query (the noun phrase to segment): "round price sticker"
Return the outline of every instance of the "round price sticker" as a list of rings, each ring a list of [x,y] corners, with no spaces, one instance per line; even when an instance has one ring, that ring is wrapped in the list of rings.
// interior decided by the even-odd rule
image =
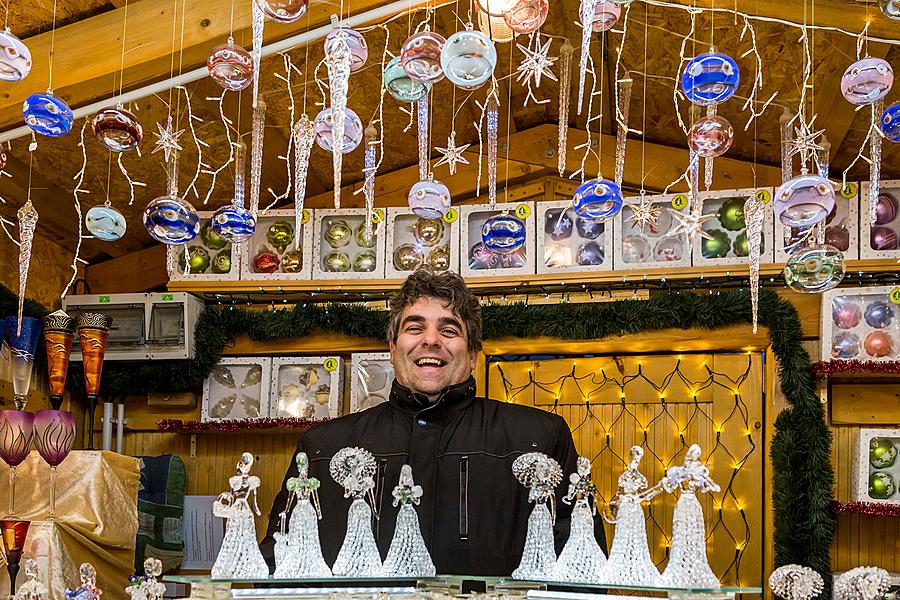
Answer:
[[[889,298],[892,303],[896,304],[900,304],[900,287],[896,287],[891,290],[889,294]]]
[[[459,216],[458,211],[453,208],[449,208],[443,216],[443,220],[448,223],[452,223],[458,220]]]
[[[309,210],[305,209],[304,208],[301,215],[301,219],[300,221],[301,225],[305,225],[309,220],[310,218],[310,214]]]
[[[329,357],[325,360],[323,364],[323,368],[328,372],[332,372],[336,370],[338,365],[337,359]]]
[[[679,195],[674,196],[671,202],[672,206],[677,210],[681,210],[685,208],[688,204],[688,199],[686,195],[682,194],[677,194]]]
[[[383,209],[379,208],[374,208],[372,218],[373,223],[378,224],[382,223],[385,218],[385,213]]]
[[[755,196],[757,200],[764,204],[768,204],[772,199],[772,195],[769,190],[764,189],[756,190]]]
[[[526,219],[530,217],[531,213],[531,207],[526,204],[521,204],[516,207],[515,215],[522,219]]]
[[[858,192],[858,186],[856,183],[848,182],[842,187],[840,191],[840,195],[844,198],[849,200],[857,196]]]

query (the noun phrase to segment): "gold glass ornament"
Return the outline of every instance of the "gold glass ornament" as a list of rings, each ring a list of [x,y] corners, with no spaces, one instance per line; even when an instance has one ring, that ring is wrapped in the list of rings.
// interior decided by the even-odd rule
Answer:
[[[344,220],[332,221],[328,226],[324,235],[324,239],[331,247],[336,248],[344,247],[350,242],[353,232],[349,225]]]
[[[412,228],[413,233],[417,242],[422,245],[428,247],[434,246],[440,242],[444,232],[444,223],[442,219],[438,218],[434,219],[430,218],[418,218]]]
[[[350,259],[347,254],[335,250],[327,255],[324,260],[324,270],[331,272],[346,272],[350,270],[351,266]]]
[[[399,245],[395,250],[393,256],[395,269],[402,271],[413,271],[423,264],[425,258],[421,251],[413,244],[406,244]]]
[[[356,237],[357,243],[360,247],[365,248],[374,248],[376,241],[376,237],[373,230],[371,237],[370,235],[367,240],[366,232],[365,223],[362,223],[356,230]]]
[[[357,255],[354,261],[353,266],[354,271],[359,272],[369,272],[374,271],[377,265],[377,261],[375,253],[370,251],[366,251]]]
[[[287,252],[283,255],[281,261],[281,267],[283,272],[288,273],[298,273],[302,268],[302,251],[298,249]]]
[[[449,246],[445,244],[434,248],[428,253],[427,262],[435,271],[447,271],[450,267],[450,253]]]

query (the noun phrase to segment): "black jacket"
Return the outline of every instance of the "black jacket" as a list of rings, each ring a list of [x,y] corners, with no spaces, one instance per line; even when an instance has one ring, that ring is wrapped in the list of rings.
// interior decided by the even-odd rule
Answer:
[[[514,478],[511,468],[514,459],[525,452],[540,451],[559,461],[565,474],[557,492],[558,513],[555,529],[557,554],[568,537],[571,506],[560,502],[568,487],[568,475],[576,470],[576,450],[568,426],[561,417],[533,408],[476,397],[474,379],[470,377],[466,382],[446,388],[433,404],[394,381],[389,401],[359,413],[348,415],[311,429],[300,437],[297,448],[310,456],[310,475],[319,478],[323,517],[318,526],[325,560],[332,565],[343,541],[350,502],[329,474],[329,460],[340,448],[354,445],[372,451],[378,463],[375,492],[376,505],[380,518],[374,523],[375,535],[383,559],[386,555],[392,538],[398,509],[392,505],[392,489],[397,485],[402,464],[410,463],[415,481],[425,489],[420,505],[416,506],[423,535],[439,574],[457,574],[509,576],[521,558],[529,515],[534,505],[527,502],[528,490]],[[274,567],[272,534],[277,531],[287,495],[283,484],[271,510],[268,531],[260,546],[267,561]],[[606,548],[600,517],[595,518],[599,543]],[[298,474],[293,459],[284,481]]]

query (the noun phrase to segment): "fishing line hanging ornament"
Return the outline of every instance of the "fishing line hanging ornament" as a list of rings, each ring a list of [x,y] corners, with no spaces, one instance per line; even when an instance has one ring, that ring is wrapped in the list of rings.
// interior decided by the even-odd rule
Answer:
[[[425,94],[421,99],[416,102],[417,136],[419,176],[420,181],[427,178],[429,171],[429,94]]]
[[[689,101],[700,106],[706,106],[718,104],[727,100],[734,94],[740,84],[740,73],[736,62],[732,58],[724,54],[713,51],[695,56],[687,63],[681,78],[681,85],[682,91]]]
[[[181,149],[178,140],[185,130],[173,131],[172,120],[170,116],[165,127],[157,123],[159,133],[154,133],[158,138],[151,155],[162,150],[167,168],[167,193],[152,200],[145,208],[143,215],[143,223],[149,235],[158,242],[172,246],[180,245],[195,238],[200,230],[200,219],[193,206],[178,195],[177,171],[178,167],[178,153]],[[175,255],[172,252],[168,252],[167,261],[170,267]]]

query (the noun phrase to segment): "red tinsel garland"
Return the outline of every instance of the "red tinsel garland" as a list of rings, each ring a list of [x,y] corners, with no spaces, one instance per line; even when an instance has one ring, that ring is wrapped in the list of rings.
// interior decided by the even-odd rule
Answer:
[[[830,360],[813,363],[811,367],[814,374],[826,378],[832,375],[840,373],[860,373],[883,374],[891,374],[900,375],[900,361],[844,360]]]
[[[836,513],[848,513],[882,517],[900,517],[900,504],[887,504],[853,501],[848,502],[835,502],[833,506]]]
[[[331,420],[327,418],[319,419],[284,417],[280,418],[267,418],[215,421],[183,421],[179,419],[164,419],[157,422],[159,432],[176,433],[192,433],[216,431],[230,432],[254,429],[306,429]]]

